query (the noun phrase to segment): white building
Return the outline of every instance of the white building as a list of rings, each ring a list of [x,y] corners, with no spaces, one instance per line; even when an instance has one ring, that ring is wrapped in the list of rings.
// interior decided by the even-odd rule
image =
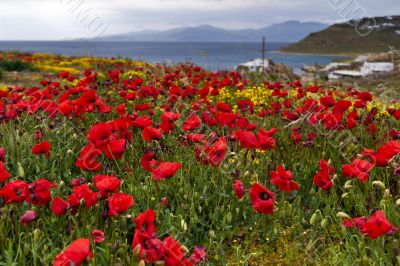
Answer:
[[[361,73],[363,77],[374,74],[379,74],[386,73],[390,72],[394,70],[394,64],[389,62],[372,62],[370,63],[365,61],[360,70]]]
[[[241,64],[234,69],[236,69],[240,67],[245,67],[251,72],[262,71],[263,67],[265,69],[268,69],[269,65],[269,61],[270,60],[266,59],[264,61],[260,58],[256,58],[258,59]]]
[[[358,70],[352,70],[340,69],[340,65],[337,65],[338,69],[332,71],[328,74],[328,78],[331,79],[337,79],[341,78],[346,77],[358,78],[376,74],[382,74],[389,73],[394,70],[394,64],[389,62],[364,62]],[[328,70],[329,72],[329,67]]]

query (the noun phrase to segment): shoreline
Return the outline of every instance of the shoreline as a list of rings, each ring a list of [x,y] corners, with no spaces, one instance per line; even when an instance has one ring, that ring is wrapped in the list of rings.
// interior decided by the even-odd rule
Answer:
[[[304,55],[324,56],[328,56],[333,57],[331,56],[349,57],[356,57],[360,55],[363,55],[363,53],[340,53],[336,54],[322,53],[313,53],[291,52],[279,50],[277,50],[278,52],[286,54]]]

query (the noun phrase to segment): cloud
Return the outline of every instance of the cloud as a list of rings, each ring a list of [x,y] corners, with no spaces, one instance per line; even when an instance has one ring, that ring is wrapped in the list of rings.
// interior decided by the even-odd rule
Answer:
[[[270,24],[290,20],[332,22],[346,19],[332,3],[351,2],[356,3],[370,16],[400,14],[400,7],[397,0],[384,0],[380,1],[364,0],[284,0],[146,0],[17,0],[0,0],[0,39],[20,40],[27,39],[56,39],[86,37],[94,36],[100,32],[106,34],[111,34],[148,29],[167,29],[182,26],[193,26],[203,24],[210,24],[224,28],[252,28],[263,27]],[[79,8],[73,9],[73,5],[79,3]],[[86,13],[86,20],[81,21]],[[100,30],[94,31],[97,26]],[[93,23],[88,26],[91,20]]]

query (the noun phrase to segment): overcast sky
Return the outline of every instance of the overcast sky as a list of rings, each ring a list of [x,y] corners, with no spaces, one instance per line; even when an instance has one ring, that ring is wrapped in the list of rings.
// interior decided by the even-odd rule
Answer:
[[[255,28],[263,27],[273,23],[283,22],[288,20],[313,21],[332,23],[362,16],[375,16],[400,15],[400,0],[257,0],[0,0],[0,40],[56,40],[70,38],[87,38],[96,36],[152,29],[168,29],[183,26],[192,26],[208,24],[228,29]]]

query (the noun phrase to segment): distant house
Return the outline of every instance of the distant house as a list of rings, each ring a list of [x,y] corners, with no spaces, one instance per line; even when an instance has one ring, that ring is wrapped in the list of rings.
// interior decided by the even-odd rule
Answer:
[[[362,66],[360,71],[362,74],[362,76],[366,76],[374,74],[382,74],[390,72],[394,70],[394,64],[389,62],[374,62],[370,63],[368,62],[364,62],[363,66]]]
[[[270,64],[268,59],[265,59],[264,62],[261,58],[257,58],[257,59],[238,65],[240,66],[235,67],[236,70],[240,71],[241,69],[245,69],[250,72],[255,72],[259,71],[260,72],[264,69],[268,69]]]
[[[394,70],[394,64],[389,62],[365,62],[361,65],[349,69],[350,64],[331,64],[326,67],[323,71],[328,71],[328,79],[338,79],[348,77],[355,78],[359,78],[368,76],[373,75],[384,75],[389,73]],[[351,66],[355,66],[352,63]]]

